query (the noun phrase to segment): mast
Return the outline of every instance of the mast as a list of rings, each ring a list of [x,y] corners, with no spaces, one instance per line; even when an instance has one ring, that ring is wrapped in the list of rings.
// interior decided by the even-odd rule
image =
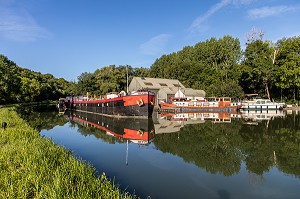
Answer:
[[[128,95],[128,65],[126,65],[126,84],[127,82],[126,92]]]

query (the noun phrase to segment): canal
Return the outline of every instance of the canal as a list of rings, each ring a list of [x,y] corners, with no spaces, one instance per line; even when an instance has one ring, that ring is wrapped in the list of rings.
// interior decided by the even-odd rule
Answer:
[[[234,115],[226,114],[210,113],[173,115],[169,114],[154,114],[153,119],[114,119],[92,114],[73,112],[60,113],[56,110],[40,110],[36,108],[20,110],[23,118],[43,136],[68,149],[78,158],[92,164],[100,174],[104,173],[123,189],[142,198],[190,198],[223,199],[278,198],[295,199],[300,197],[300,117],[298,112],[271,111],[263,113],[255,112],[249,112]]]

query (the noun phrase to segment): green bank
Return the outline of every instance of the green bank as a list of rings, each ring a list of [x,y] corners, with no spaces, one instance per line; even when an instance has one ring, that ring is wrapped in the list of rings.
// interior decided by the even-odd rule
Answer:
[[[0,198],[92,198],[134,198],[136,197],[120,190],[114,183],[103,174],[98,177],[95,168],[86,162],[79,160],[72,156],[71,152],[66,150],[62,147],[55,144],[48,138],[42,138],[37,131],[24,122],[17,114],[14,108],[0,108],[0,122],[6,121],[7,125],[7,129],[0,128]]]

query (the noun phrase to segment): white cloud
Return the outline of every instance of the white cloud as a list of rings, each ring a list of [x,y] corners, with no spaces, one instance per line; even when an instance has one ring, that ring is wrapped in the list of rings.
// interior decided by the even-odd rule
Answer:
[[[275,6],[271,7],[264,7],[253,9],[248,11],[248,17],[252,19],[264,18],[266,17],[273,16],[288,12],[300,10],[300,6]]]
[[[172,36],[169,34],[161,34],[152,38],[146,42],[140,45],[140,49],[143,54],[152,55],[157,55],[163,53],[167,43]]]
[[[4,4],[3,1],[1,5],[0,3],[0,36],[2,36],[9,39],[17,41],[32,41],[36,40],[40,38],[45,38],[50,36],[50,33],[46,30],[40,26],[39,26],[35,20],[26,10],[19,8],[15,8],[9,7],[9,3]]]
[[[218,3],[213,5],[207,12],[202,15],[198,17],[193,21],[191,26],[189,28],[190,32],[204,32],[209,28],[203,24],[205,22],[214,14],[223,8],[227,6],[232,5],[237,6],[250,4],[255,1],[258,1],[256,0],[222,0]]]
[[[255,1],[258,1],[256,0],[234,0],[231,2],[235,5],[245,5],[250,4]]]
[[[200,30],[203,30],[203,24],[208,18],[219,10],[228,5],[232,3],[232,0],[221,0],[221,1],[213,6],[203,15],[196,18],[193,22],[189,29],[192,32],[203,32]]]

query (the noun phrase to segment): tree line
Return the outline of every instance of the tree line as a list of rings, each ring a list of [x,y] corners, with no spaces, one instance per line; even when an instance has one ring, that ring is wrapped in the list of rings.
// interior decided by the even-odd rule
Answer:
[[[75,87],[72,82],[69,82],[62,78],[56,78],[50,74],[42,74],[39,72],[35,72],[28,69],[17,66],[14,62],[10,60],[5,56],[0,54],[0,104],[9,104],[25,102],[40,102],[46,100],[55,100],[62,96],[72,92],[72,84],[74,89]]]
[[[54,100],[67,95],[87,94],[97,96],[116,91],[126,90],[127,82],[127,73],[129,83],[134,76],[159,78],[178,79],[186,87],[205,90],[208,96],[226,96],[234,98],[241,98],[246,93],[256,93],[263,97],[279,101],[289,101],[295,103],[299,101],[300,74],[300,37],[283,38],[275,43],[263,39],[263,34],[254,30],[248,35],[247,42],[243,51],[239,39],[227,35],[219,39],[213,38],[198,43],[193,46],[185,46],[182,50],[168,54],[156,59],[154,63],[148,68],[134,68],[129,65],[122,65],[118,66],[114,65],[106,66],[98,69],[93,72],[84,72],[77,78],[77,82],[69,82],[62,78],[56,78],[49,74],[43,74],[19,67],[13,62],[3,55],[0,55],[0,104],[49,100]]]

